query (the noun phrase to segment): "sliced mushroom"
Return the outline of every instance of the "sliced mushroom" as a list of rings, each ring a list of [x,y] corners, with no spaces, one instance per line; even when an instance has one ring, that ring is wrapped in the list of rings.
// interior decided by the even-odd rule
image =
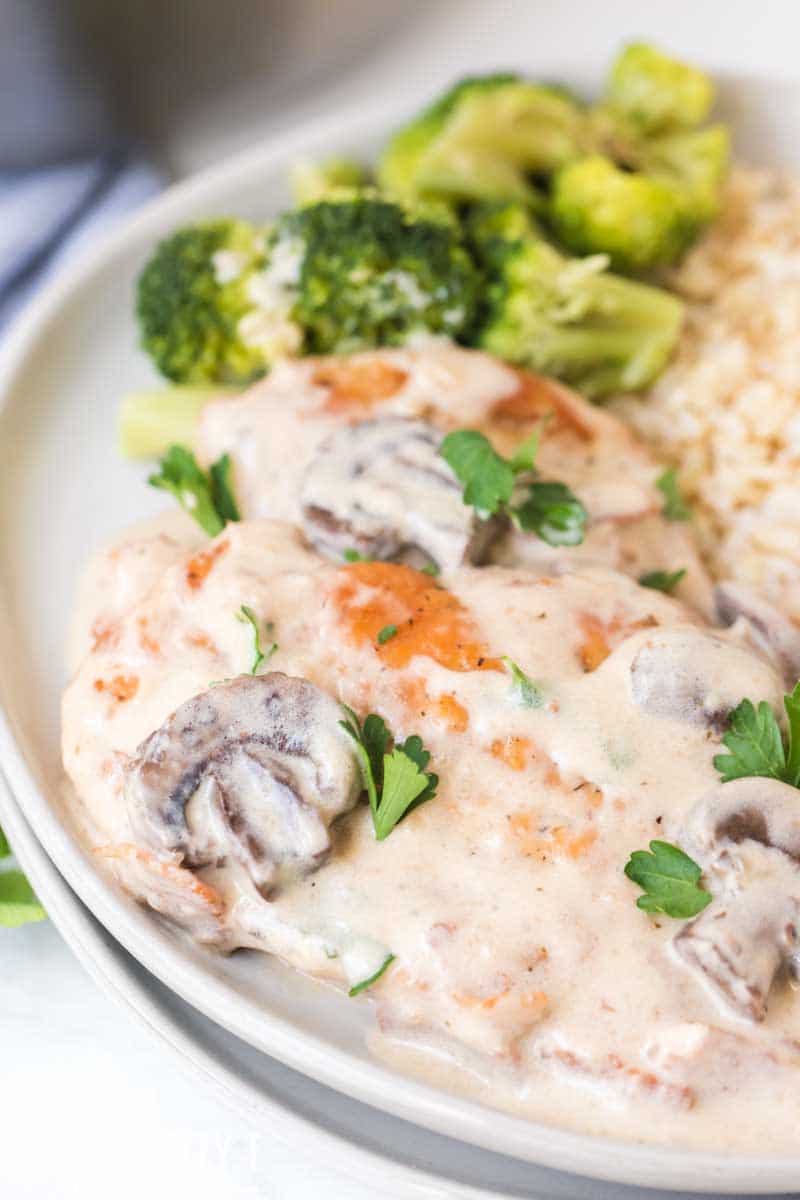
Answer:
[[[731,710],[746,696],[766,700],[779,705],[782,692],[781,681],[770,665],[741,645],[700,628],[685,626],[662,628],[647,637],[631,662],[630,675],[632,698],[638,706],[651,715],[700,724],[717,731],[725,729]]]
[[[301,493],[303,527],[310,540],[320,552],[338,558],[349,548],[382,560],[406,557],[416,551],[446,572],[467,563],[481,563],[506,524],[502,518],[478,519],[473,509],[463,503],[461,486],[438,451],[443,435],[427,422],[400,418],[384,418],[348,425],[331,434],[320,446],[305,475]]]
[[[185,701],[138,749],[126,771],[125,796],[133,829],[142,845],[187,867],[220,866],[231,860],[240,862],[262,894],[321,865],[330,848],[329,824],[355,805],[361,791],[361,776],[351,745],[339,724],[341,714],[335,701],[308,681],[276,672],[260,676],[241,676]]]
[[[765,1019],[769,990],[782,964],[797,973],[800,949],[800,806],[796,789],[779,781],[763,778],[746,778],[720,785],[696,805],[680,838],[681,845],[704,869],[706,880],[714,899],[700,915],[685,925],[674,941],[676,951],[738,1016],[757,1022]]]
[[[773,660],[781,671],[786,685],[792,688],[800,676],[800,629],[778,609],[746,586],[732,581],[725,581],[715,585],[714,596],[718,619],[721,624],[732,627],[732,631],[740,632],[744,639]]]

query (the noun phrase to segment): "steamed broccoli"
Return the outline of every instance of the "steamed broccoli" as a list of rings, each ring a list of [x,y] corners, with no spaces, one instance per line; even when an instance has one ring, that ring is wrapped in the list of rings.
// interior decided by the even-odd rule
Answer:
[[[454,226],[407,213],[397,205],[371,196],[358,196],[340,201],[326,201],[290,212],[278,220],[271,251],[273,255],[285,246],[296,246],[300,264],[291,316],[303,332],[303,350],[308,353],[343,353],[385,345],[401,345],[416,333],[433,333],[457,338],[474,317],[480,278]]]
[[[615,276],[606,270],[607,260],[603,255],[585,259],[567,259],[545,240],[527,211],[517,204],[477,206],[468,221],[472,248],[488,274],[483,307],[472,341],[493,354],[570,381],[591,398],[617,391],[640,388],[649,383],[664,366],[679,334],[682,312],[679,301],[662,290]]]
[[[418,214],[410,215],[398,206],[371,195],[348,192],[340,197],[292,210],[262,232],[243,222],[219,221],[182,229],[159,246],[139,279],[138,310],[143,345],[163,375],[181,384],[246,383],[264,373],[280,354],[342,352],[403,343],[418,332],[457,337],[474,318],[480,276],[461,241],[458,226]]]
[[[516,200],[537,205],[541,198],[532,177],[548,174],[581,152],[587,121],[582,107],[562,89],[537,85],[508,73],[463,80],[392,137],[381,158],[377,175],[382,189],[406,203],[415,203],[421,198],[436,198],[459,202],[491,199]]]
[[[183,384],[246,383],[264,373],[268,364],[262,349],[241,339],[238,325],[251,306],[246,286],[251,275],[263,262],[263,243],[256,230],[244,221],[221,219],[183,228],[161,242],[139,277],[137,311],[143,346],[163,376]]]
[[[558,170],[552,183],[548,218],[557,237],[571,250],[578,253],[607,253],[616,269],[640,271],[672,263],[690,245],[705,224],[717,214],[729,151],[727,132],[723,126],[697,127],[708,113],[714,92],[707,76],[642,44],[625,49],[612,67],[606,102],[592,113],[597,151]]]
[[[341,189],[358,189],[368,184],[368,176],[364,167],[355,161],[339,158],[330,158],[320,163],[304,160],[294,163],[289,172],[289,179],[293,198],[296,204],[311,204],[335,194]]]
[[[580,160],[559,172],[554,181],[549,210],[550,221],[560,241],[579,254],[606,253],[615,267],[634,271],[670,263],[676,259],[692,239],[694,227],[685,217],[679,197],[669,185],[643,174],[625,172],[600,154]]]
[[[667,56],[647,44],[631,44],[620,53],[611,70],[606,91],[606,103],[610,111],[647,135],[683,128],[693,128],[706,119],[713,100],[713,87],[709,78],[702,72]]]

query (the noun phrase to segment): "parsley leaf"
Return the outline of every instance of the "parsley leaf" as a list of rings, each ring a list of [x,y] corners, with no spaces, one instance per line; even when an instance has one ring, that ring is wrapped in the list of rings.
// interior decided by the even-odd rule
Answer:
[[[538,428],[518,448],[509,461],[498,454],[485,436],[473,429],[450,432],[442,441],[440,452],[464,487],[463,500],[483,515],[506,512],[522,532],[534,532],[551,546],[576,545],[584,540],[587,514],[582,504],[563,482],[531,479],[527,484],[527,492],[520,504],[510,505],[516,477],[521,474],[530,475],[534,472],[540,437]]]
[[[202,470],[197,463],[194,454],[183,445],[172,445],[161,459],[158,472],[150,475],[148,479],[150,486],[170,492],[189,515],[212,537],[220,533],[228,520],[240,520],[231,488],[231,465],[229,455],[224,455],[212,465],[208,473]]]
[[[678,485],[676,468],[672,467],[665,470],[657,480],[655,485],[662,493],[664,497],[662,512],[665,518],[672,521],[685,521],[691,518],[691,511],[681,496]]]
[[[800,787],[800,683],[798,683],[790,694],[784,695],[784,705],[787,716],[789,728],[788,750],[786,764],[786,771],[787,781],[796,787]]]
[[[411,736],[388,752],[391,736],[382,718],[376,714],[369,714],[362,727],[355,713],[344,705],[348,719],[339,723],[354,741],[371,810],[377,840],[384,840],[399,822],[414,808],[434,796],[438,782],[438,776],[425,770],[431,757],[417,734]]]
[[[274,642],[264,651],[261,644],[261,633],[258,620],[251,607],[243,604],[236,615],[238,620],[244,623],[249,623],[252,628],[254,639],[254,660],[249,674],[255,675],[262,663],[267,661],[278,651],[278,644]],[[271,624],[265,627],[271,631]]]
[[[540,708],[544,700],[541,690],[535,682],[508,656],[504,656],[500,659],[512,678],[512,689],[520,706],[528,708]]]
[[[20,870],[7,870],[0,873],[0,926],[12,928],[46,919],[47,914],[35,895],[27,879]]]
[[[225,453],[216,461],[212,464],[209,470],[213,503],[218,514],[224,522],[236,522],[242,519],[234,496],[232,474],[232,464],[229,454]]]
[[[512,520],[524,532],[534,532],[549,545],[555,546],[580,544],[584,540],[587,513],[583,505],[563,482],[551,481],[535,481],[530,485],[527,497],[521,504],[509,510]]]
[[[510,500],[514,485],[515,472],[511,464],[498,454],[484,435],[474,430],[459,430],[447,434],[441,443],[440,454],[450,466],[457,478],[464,486],[463,498],[465,503],[484,513],[494,514]]]
[[[377,840],[384,840],[421,795],[429,786],[428,776],[420,770],[417,764],[397,746],[391,753],[384,758],[384,780],[378,808],[374,818],[374,827]]]
[[[434,797],[439,781],[438,775],[432,772],[427,772],[426,768],[430,760],[430,752],[424,748],[421,738],[417,735],[411,735],[403,742],[398,745],[397,749],[412,760],[424,775],[427,781],[426,787],[404,811],[408,813],[426,801]]]
[[[800,788],[800,682],[791,693],[783,698],[789,724],[788,754],[784,744],[781,729],[772,707],[765,701],[761,701],[756,708],[749,699],[743,699],[730,715],[728,730],[721,740],[730,754],[715,756],[713,763],[725,783],[738,778],[757,776],[774,778]]]
[[[361,553],[357,549],[346,549],[343,553],[344,560],[349,563],[362,562],[369,562],[373,560],[370,557]]]
[[[396,955],[389,953],[376,972],[366,979],[361,981],[349,989],[348,996],[353,997],[359,994],[368,988],[379,979],[395,959]]]
[[[434,563],[428,563],[420,568],[421,572],[432,577],[436,577],[441,573],[439,567]]]
[[[686,574],[686,569],[679,569],[673,572],[658,570],[646,573],[640,576],[638,581],[641,586],[663,592],[670,595]]]
[[[713,897],[698,885],[702,872],[699,865],[675,845],[661,841],[651,841],[649,851],[634,851],[624,869],[625,875],[642,888],[644,893],[637,899],[637,906],[648,913],[661,912],[671,917],[685,919],[695,916],[709,904]]]
[[[529,472],[535,469],[541,434],[541,430],[537,428],[516,450],[509,461],[512,471],[516,474],[523,472]]]
[[[383,645],[397,634],[398,630],[397,626],[393,624],[388,624],[379,631],[376,639],[379,645]]]

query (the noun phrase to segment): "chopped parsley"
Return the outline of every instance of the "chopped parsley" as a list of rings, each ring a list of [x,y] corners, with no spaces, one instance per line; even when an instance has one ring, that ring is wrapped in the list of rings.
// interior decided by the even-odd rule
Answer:
[[[229,455],[225,454],[212,465],[207,473],[198,466],[194,455],[187,447],[173,444],[159,462],[159,472],[149,475],[148,482],[151,486],[170,492],[189,515],[212,537],[220,533],[228,521],[237,521],[241,519],[232,490],[232,467]]]
[[[439,567],[434,563],[429,563],[420,568],[421,572],[432,577],[436,577],[441,573]]]
[[[646,573],[640,576],[638,581],[641,586],[663,592],[667,594],[671,594],[686,574],[686,569],[679,569],[673,572],[658,570]]]
[[[438,776],[426,770],[431,757],[418,735],[411,735],[403,742],[394,744],[390,752],[389,747],[393,740],[382,718],[376,714],[368,715],[362,726],[354,712],[345,706],[347,718],[339,723],[354,741],[371,810],[376,839],[384,840],[408,813],[434,796],[438,785]]]
[[[530,484],[527,496],[520,505],[509,509],[510,517],[521,531],[534,533],[551,546],[578,545],[584,540],[587,514],[583,505],[564,483],[556,481],[535,481]]]
[[[713,762],[724,783],[740,778],[758,776],[776,779],[800,788],[800,682],[790,694],[784,695],[784,706],[787,714],[789,731],[786,745],[774,709],[764,700],[756,706],[748,699],[743,699],[730,715],[728,729],[721,741],[730,753],[715,756]]]
[[[681,496],[678,485],[676,468],[672,467],[665,470],[657,480],[655,485],[661,492],[664,497],[662,513],[665,518],[672,521],[685,521],[690,519],[691,511]]]
[[[210,466],[209,473],[213,501],[217,512],[224,522],[233,522],[240,521],[241,517],[236,502],[233,487],[232,470],[232,463],[229,454],[225,453]]]
[[[378,969],[369,977],[359,982],[349,989],[348,996],[352,997],[356,996],[368,988],[380,978],[395,959],[395,955],[390,952]]]
[[[500,456],[483,433],[473,430],[459,430],[447,434],[440,447],[440,453],[464,487],[463,495],[464,503],[473,507],[483,517],[505,512],[523,532],[533,532],[550,545],[576,545],[583,541],[587,516],[584,506],[563,482],[533,479],[526,481],[527,491],[520,504],[511,504],[517,478],[521,474],[534,474],[539,442],[539,430],[535,431],[508,460]]]
[[[246,605],[242,605],[236,615],[238,620],[251,626],[254,639],[254,661],[249,673],[254,676],[263,662],[267,662],[280,647],[274,642],[263,651],[261,643],[261,632],[259,622],[252,609]],[[268,624],[264,629],[269,633],[272,629],[272,625]]]
[[[685,919],[695,916],[709,904],[713,897],[698,884],[702,874],[701,867],[678,847],[670,843],[656,840],[650,842],[649,851],[634,851],[624,869],[625,875],[644,890],[636,905],[646,912],[655,913],[659,912],[671,917]]]
[[[379,631],[376,639],[378,644],[383,645],[397,634],[399,628],[394,624],[388,624]]]
[[[540,688],[509,656],[503,656],[501,660],[512,679],[512,691],[519,705],[528,708],[539,708],[543,702],[543,696]]]
[[[352,548],[350,549],[346,549],[343,553],[344,560],[349,563],[362,562],[369,562],[373,560],[370,557],[359,552],[358,550]]]

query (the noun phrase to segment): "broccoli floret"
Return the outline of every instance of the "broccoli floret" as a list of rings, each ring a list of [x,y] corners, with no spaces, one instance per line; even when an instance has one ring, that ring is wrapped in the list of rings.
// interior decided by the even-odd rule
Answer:
[[[138,310],[143,344],[163,374],[181,384],[245,384],[263,374],[274,360],[284,354],[346,352],[385,345],[400,345],[419,332],[457,338],[474,317],[480,280],[455,222],[438,220],[422,209],[413,214],[377,196],[347,190],[336,198],[301,207],[283,215],[269,230],[258,231],[243,222],[217,221],[180,230],[160,245],[139,278]]]
[[[702,72],[667,56],[647,44],[631,44],[623,50],[612,67],[606,92],[606,103],[611,111],[647,135],[696,126],[706,119],[713,100],[714,89],[711,80]]]
[[[560,242],[578,254],[606,253],[616,268],[635,271],[669,263],[675,260],[692,239],[694,229],[684,216],[680,199],[669,185],[643,174],[626,172],[604,156],[594,155],[565,167],[554,180],[549,213],[551,222]]]
[[[545,240],[528,213],[518,206],[477,207],[469,219],[469,233],[474,251],[488,275],[484,304],[471,341],[498,356],[569,381],[590,397],[601,397],[612,392],[640,388],[651,382],[664,366],[676,342],[683,312],[678,300],[662,290],[616,276],[606,270],[607,258],[569,259]]]
[[[593,155],[564,167],[554,178],[549,205],[549,219],[559,240],[576,254],[607,253],[615,269],[638,272],[673,263],[693,241],[702,228],[719,210],[721,187],[728,163],[728,135],[723,126],[712,127],[650,138],[628,146],[628,160],[637,169],[624,169],[602,155]]]
[[[368,176],[364,166],[351,160],[336,158],[331,158],[319,163],[302,160],[295,163],[290,170],[290,185],[295,203],[302,205],[314,203],[337,194],[340,189],[356,189],[364,187],[368,181]]]
[[[713,87],[707,76],[644,45],[628,46],[612,68],[605,102],[592,113],[597,152],[564,166],[555,176],[550,190],[549,219],[558,238],[574,253],[609,253],[613,267],[627,271],[643,271],[674,262],[718,211],[729,151],[727,131],[721,126],[697,127],[707,116],[713,97]]]
[[[534,84],[507,73],[463,80],[392,137],[379,163],[378,175],[380,187],[406,204],[433,197],[458,203],[494,199],[510,199],[537,205],[542,197],[530,177],[546,175],[582,151],[587,125],[586,113],[575,100],[558,88]]]
[[[343,353],[384,345],[401,345],[417,332],[457,337],[474,317],[480,278],[454,226],[410,215],[397,205],[368,195],[337,202],[326,201],[293,211],[278,220],[272,254],[285,245],[296,247],[301,260],[292,317],[303,331],[303,350],[308,353]]]
[[[679,200],[686,220],[692,225],[694,233],[717,215],[720,206],[721,192],[730,157],[730,140],[727,128],[719,124],[702,129],[675,133],[645,140],[638,148],[639,167],[655,180],[671,188]]]
[[[263,374],[268,365],[262,348],[247,343],[240,334],[240,322],[251,306],[248,294],[248,279],[263,263],[263,239],[258,230],[243,221],[221,219],[183,228],[162,241],[138,278],[137,312],[143,345],[164,377],[183,384],[246,383]]]

